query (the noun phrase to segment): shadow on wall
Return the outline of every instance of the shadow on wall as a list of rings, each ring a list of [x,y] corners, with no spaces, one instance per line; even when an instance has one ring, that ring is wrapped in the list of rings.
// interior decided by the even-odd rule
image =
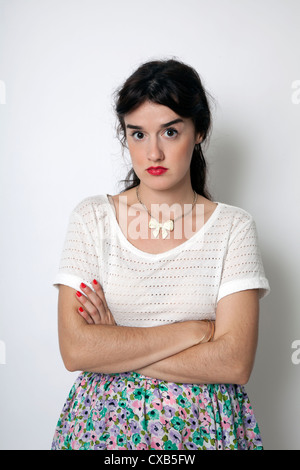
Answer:
[[[262,255],[267,276],[269,280],[271,291],[270,295],[261,301],[260,313],[259,344],[256,357],[254,372],[248,385],[249,394],[254,398],[254,408],[260,424],[265,449],[274,450],[280,450],[299,449],[299,443],[296,436],[299,418],[295,416],[296,409],[288,405],[296,388],[297,375],[298,371],[296,366],[292,363],[292,352],[291,345],[297,330],[295,322],[296,320],[291,302],[293,295],[289,281],[290,273],[280,256],[275,254],[274,250],[270,251],[267,247],[261,246]]]
[[[246,146],[245,142],[238,142],[236,138],[234,141],[229,133],[219,132],[214,134],[210,141],[208,150],[204,152],[207,161],[208,173],[208,188],[214,201],[222,202],[234,205],[238,205],[235,201],[239,201],[239,195],[243,194],[244,183],[247,179],[247,167],[245,150]]]
[[[285,400],[291,398],[298,371],[297,366],[293,365],[291,357],[293,352],[291,345],[297,334],[296,317],[291,311],[295,309],[291,303],[294,295],[289,280],[291,275],[282,251],[273,249],[280,244],[276,238],[269,244],[263,243],[260,237],[259,242],[265,271],[271,287],[271,294],[260,302],[260,312],[259,341],[254,369],[250,380],[246,387],[262,433],[263,442],[265,449],[287,449],[287,434],[293,433],[291,424],[296,422],[295,416],[288,416]],[[205,153],[208,166],[208,188],[214,201],[218,201],[238,206],[243,208],[243,202],[247,197],[255,178],[252,171],[248,142],[244,142],[232,139],[228,133],[222,132],[210,140],[209,148]],[[295,449],[300,446],[296,441],[296,424],[294,441],[289,448]],[[257,188],[258,195],[262,197],[262,188]],[[258,226],[258,235],[260,231]]]

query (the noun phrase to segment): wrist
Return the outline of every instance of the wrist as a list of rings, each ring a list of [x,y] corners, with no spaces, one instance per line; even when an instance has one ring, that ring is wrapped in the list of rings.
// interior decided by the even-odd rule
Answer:
[[[215,327],[215,322],[211,320],[208,320],[209,326],[209,336],[206,338],[204,342],[208,342],[212,341],[214,337]]]
[[[214,321],[210,320],[203,320],[202,322],[201,320],[201,324],[204,328],[204,331],[202,331],[202,335],[201,336],[198,340],[197,344],[201,344],[206,343],[212,341],[214,334],[215,328]]]

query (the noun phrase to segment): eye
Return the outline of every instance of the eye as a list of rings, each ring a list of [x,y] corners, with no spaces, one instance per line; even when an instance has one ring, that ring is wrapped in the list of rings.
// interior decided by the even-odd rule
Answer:
[[[172,138],[177,136],[178,135],[178,131],[176,129],[172,128],[168,128],[164,133],[167,137]]]
[[[142,140],[144,136],[143,132],[139,131],[136,131],[131,134],[136,140]]]

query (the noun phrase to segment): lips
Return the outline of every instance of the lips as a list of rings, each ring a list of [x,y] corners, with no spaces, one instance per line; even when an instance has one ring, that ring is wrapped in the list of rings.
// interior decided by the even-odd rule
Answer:
[[[167,170],[167,168],[160,166],[156,166],[158,167],[150,167],[146,170],[155,170],[160,169]]]
[[[159,166],[157,167],[150,167],[147,169],[148,173],[152,174],[153,175],[159,175],[167,171],[169,169]]]

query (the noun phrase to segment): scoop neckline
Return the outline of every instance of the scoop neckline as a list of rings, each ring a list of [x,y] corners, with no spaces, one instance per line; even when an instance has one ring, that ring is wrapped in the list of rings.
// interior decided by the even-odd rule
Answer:
[[[209,218],[203,226],[194,234],[191,237],[175,247],[160,253],[151,253],[141,250],[133,245],[126,237],[121,229],[116,217],[115,209],[116,208],[112,207],[113,201],[110,201],[109,197],[111,194],[105,194],[106,201],[109,207],[109,210],[113,220],[113,224],[118,235],[121,240],[126,246],[129,250],[142,257],[156,259],[161,258],[168,257],[181,251],[187,246],[193,243],[199,237],[204,234],[207,230],[212,224],[217,217],[220,211],[223,204],[217,201],[211,201],[217,204],[217,206]]]

